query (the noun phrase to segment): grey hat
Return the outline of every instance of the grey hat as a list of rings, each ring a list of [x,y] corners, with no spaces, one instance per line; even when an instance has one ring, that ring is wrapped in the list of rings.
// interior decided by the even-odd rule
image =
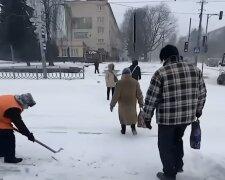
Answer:
[[[123,68],[122,75],[127,75],[125,74],[131,75],[131,72],[129,68],[125,68],[124,70]]]
[[[21,104],[24,109],[28,109],[26,108],[31,107],[35,105],[36,103],[33,98],[31,94],[29,93],[25,93],[27,94],[15,95],[15,99]]]

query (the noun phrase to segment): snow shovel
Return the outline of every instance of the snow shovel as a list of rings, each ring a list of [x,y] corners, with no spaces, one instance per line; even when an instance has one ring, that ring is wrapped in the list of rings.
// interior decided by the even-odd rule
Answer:
[[[54,153],[58,153],[63,150],[63,148],[59,148],[59,150],[57,150],[57,151],[51,148],[45,144],[36,139],[35,139],[34,143],[35,142],[49,150]],[[14,128],[15,131],[21,134],[21,133],[18,129]]]

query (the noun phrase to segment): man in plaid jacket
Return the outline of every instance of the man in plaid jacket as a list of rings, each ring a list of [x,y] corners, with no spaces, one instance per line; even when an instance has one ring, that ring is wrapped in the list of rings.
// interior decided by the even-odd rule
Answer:
[[[158,126],[158,145],[160,156],[163,166],[163,172],[158,172],[157,177],[162,180],[176,180],[176,174],[183,171],[183,144],[182,137],[187,126],[201,116],[206,98],[206,88],[201,71],[195,66],[191,65],[179,60],[179,53],[176,47],[171,45],[167,45],[160,51],[160,60],[164,63],[162,67],[156,71],[151,80],[149,88],[146,96],[144,110],[144,115],[146,126],[151,130],[151,120],[156,108],[156,119]]]

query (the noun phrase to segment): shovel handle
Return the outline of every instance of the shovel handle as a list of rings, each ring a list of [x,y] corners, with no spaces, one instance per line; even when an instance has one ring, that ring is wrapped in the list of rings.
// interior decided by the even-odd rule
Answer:
[[[56,153],[58,152],[54,150],[45,144],[35,139],[35,142],[39,144],[49,150],[54,153]]]
[[[57,151],[56,151],[45,144],[36,139],[35,139],[34,143],[35,142],[49,150],[54,153],[57,153],[61,151],[63,149],[61,148]],[[16,128],[14,128],[15,131],[21,134],[21,132]]]

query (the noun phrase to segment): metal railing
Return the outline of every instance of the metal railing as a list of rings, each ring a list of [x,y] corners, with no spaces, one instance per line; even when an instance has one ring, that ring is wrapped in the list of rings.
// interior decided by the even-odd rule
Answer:
[[[11,66],[13,67],[0,67],[0,79],[44,79],[43,75],[43,71],[42,68],[37,66],[33,67],[15,67]],[[84,79],[85,77],[85,71],[83,66],[83,68],[75,67],[69,67],[67,68],[58,66],[56,67],[47,67],[47,79],[63,79],[67,80],[80,79]]]

